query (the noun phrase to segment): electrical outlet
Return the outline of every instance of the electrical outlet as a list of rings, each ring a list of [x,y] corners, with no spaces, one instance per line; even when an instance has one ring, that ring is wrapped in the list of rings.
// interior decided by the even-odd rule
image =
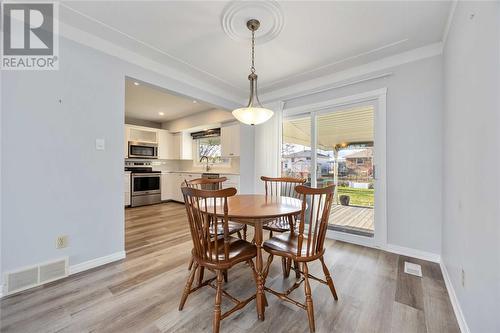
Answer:
[[[66,235],[60,235],[62,236],[58,236],[56,240],[56,248],[59,249],[66,248],[68,245],[68,236]]]
[[[465,271],[462,267],[461,272],[461,281],[462,287],[465,287]]]

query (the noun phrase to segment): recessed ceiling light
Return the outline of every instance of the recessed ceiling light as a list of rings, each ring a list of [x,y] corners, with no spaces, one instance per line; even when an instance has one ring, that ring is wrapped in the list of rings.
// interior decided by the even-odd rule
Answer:
[[[158,112],[159,115],[162,116],[164,115],[164,112]]]
[[[197,100],[194,100],[191,102],[196,104],[197,102]]]
[[[135,86],[139,86],[141,84],[139,82],[135,82],[133,83]]]

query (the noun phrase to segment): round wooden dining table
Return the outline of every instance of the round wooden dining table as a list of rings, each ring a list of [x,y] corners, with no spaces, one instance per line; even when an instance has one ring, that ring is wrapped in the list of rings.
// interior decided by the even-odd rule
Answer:
[[[256,263],[255,261],[257,291],[256,292],[256,302],[258,317],[260,320],[264,320],[265,304],[264,286],[265,282],[263,275],[262,242],[263,242],[263,225],[277,218],[287,218],[289,223],[293,223],[293,217],[300,213],[303,202],[299,199],[282,196],[269,196],[258,194],[245,194],[243,195],[236,195],[228,198],[228,218],[232,221],[252,226],[254,227],[254,239],[257,250]],[[222,216],[223,214],[223,209],[220,210]],[[207,207],[207,212],[211,209]]]

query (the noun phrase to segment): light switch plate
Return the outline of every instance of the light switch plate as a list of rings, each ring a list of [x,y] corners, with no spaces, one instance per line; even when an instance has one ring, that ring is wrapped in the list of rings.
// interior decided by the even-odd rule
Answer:
[[[422,277],[422,274],[421,265],[416,264],[408,262],[405,261],[404,266],[404,272],[408,274],[420,277]]]
[[[105,150],[105,140],[103,139],[96,139],[95,144],[96,150]]]

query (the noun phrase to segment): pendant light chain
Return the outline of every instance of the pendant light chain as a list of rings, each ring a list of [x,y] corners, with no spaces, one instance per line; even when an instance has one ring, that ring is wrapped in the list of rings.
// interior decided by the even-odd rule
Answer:
[[[251,72],[248,76],[248,80],[250,81],[250,90],[249,101],[246,107],[241,107],[232,111],[232,113],[235,118],[241,122],[248,125],[257,125],[267,121],[274,115],[273,111],[262,106],[259,100],[257,90],[257,76],[255,66],[255,31],[260,27],[260,23],[257,19],[252,19],[247,22],[247,27],[251,32]]]
[[[255,32],[256,31],[252,30],[252,34],[251,59],[251,73],[254,74],[255,72]]]

